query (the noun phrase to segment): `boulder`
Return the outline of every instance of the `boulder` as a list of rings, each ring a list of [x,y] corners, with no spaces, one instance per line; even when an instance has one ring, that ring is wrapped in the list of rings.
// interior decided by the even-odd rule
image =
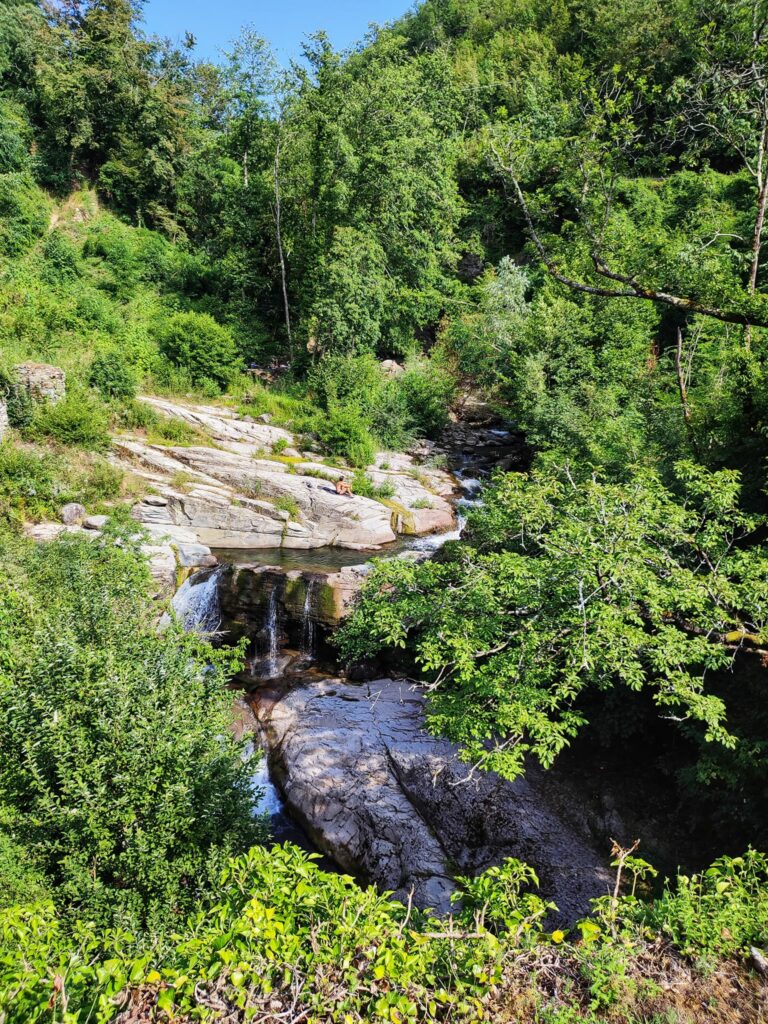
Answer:
[[[198,543],[182,542],[176,546],[177,563],[184,568],[212,567],[218,565],[218,560],[207,546]]]
[[[524,777],[511,783],[492,773],[474,771],[458,760],[456,746],[425,733],[423,692],[405,682],[383,679],[360,685],[337,679],[311,679],[292,689],[258,689],[248,697],[269,755],[270,768],[290,811],[319,848],[345,869],[403,899],[413,887],[415,903],[446,912],[454,886],[451,875],[476,873],[512,855],[532,865],[540,876],[542,897],[555,901],[566,923],[588,911],[590,899],[607,893],[611,881],[603,853],[594,847],[587,825],[552,774],[530,767]]]
[[[380,367],[385,376],[392,378],[402,375],[405,371],[404,366],[391,359],[381,361]]]
[[[81,523],[87,515],[87,511],[82,504],[75,502],[71,502],[66,504],[60,509],[59,516],[62,523],[66,525],[72,525]]]
[[[32,399],[54,403],[62,399],[65,395],[66,388],[64,371],[57,367],[47,364],[32,362],[25,362],[14,367],[14,373],[20,385],[26,389]]]
[[[87,530],[102,530],[108,521],[108,516],[104,515],[91,515],[84,518],[82,525]]]
[[[7,404],[4,399],[0,399],[0,444],[7,435],[10,429],[10,425],[7,408]]]
[[[72,529],[80,529],[77,527],[73,528],[69,528],[62,523],[47,523],[29,524],[25,524],[24,529],[25,535],[30,539],[42,543],[54,540],[66,532]]]

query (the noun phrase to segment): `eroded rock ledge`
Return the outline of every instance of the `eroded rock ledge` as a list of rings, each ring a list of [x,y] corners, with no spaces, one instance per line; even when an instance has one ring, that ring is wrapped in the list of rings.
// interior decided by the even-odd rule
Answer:
[[[336,679],[311,679],[294,689],[259,689],[248,697],[269,755],[272,772],[289,809],[321,850],[331,856],[344,869],[405,899],[412,887],[416,904],[446,911],[454,886],[451,875],[473,873],[513,855],[533,865],[540,875],[542,895],[556,902],[564,920],[573,920],[588,909],[588,899],[608,892],[609,881],[604,852],[593,847],[586,824],[569,818],[568,797],[552,776],[531,768],[523,779],[510,783],[489,772],[470,775],[469,767],[458,761],[454,745],[423,732],[423,697],[407,683],[386,679],[359,685]]]

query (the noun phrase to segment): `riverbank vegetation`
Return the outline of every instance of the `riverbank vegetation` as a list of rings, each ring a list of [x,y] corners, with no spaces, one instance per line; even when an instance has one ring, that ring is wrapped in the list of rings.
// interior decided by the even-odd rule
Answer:
[[[193,39],[178,46],[143,35],[139,0],[7,1],[0,11],[0,387],[12,428],[0,454],[0,1021],[338,1021],[724,1022],[765,1020],[766,874],[767,771],[765,477],[768,448],[764,219],[768,196],[768,10],[762,0],[607,3],[600,0],[427,0],[347,53],[337,54],[322,33],[308,39],[302,62],[279,70],[266,42],[247,29],[217,65],[195,60]],[[547,767],[579,743],[649,746],[670,790],[718,847],[666,881],[632,850],[613,848],[618,887],[572,928],[554,927],[526,866],[511,862],[463,885],[455,918],[434,918],[319,870],[295,849],[266,847],[224,686],[239,658],[171,625],[159,633],[145,566],[118,509],[133,487],[107,461],[111,433],[124,429],[180,444],[200,438],[136,400],[141,392],[220,403],[280,424],[354,468],[362,490],[376,451],[439,436],[460,396],[523,433],[534,455],[526,473],[496,475],[462,537],[429,562],[381,562],[338,641],[345,658],[392,657],[429,686],[430,727],[458,741],[468,761],[513,777],[534,757]],[[67,499],[115,513],[99,542],[66,538],[40,549],[19,538],[21,523],[51,517]],[[54,363],[67,371],[67,397],[55,405],[30,403],[12,368],[26,359]]]

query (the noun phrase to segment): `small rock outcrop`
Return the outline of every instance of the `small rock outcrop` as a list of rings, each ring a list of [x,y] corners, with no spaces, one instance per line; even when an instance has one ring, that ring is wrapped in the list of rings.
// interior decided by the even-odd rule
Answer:
[[[0,397],[0,444],[9,433],[10,425],[6,401]]]
[[[65,374],[63,370],[58,367],[47,364],[32,362],[25,362],[14,367],[14,373],[20,386],[25,389],[33,400],[54,403],[62,399],[66,394]]]
[[[405,899],[413,887],[416,904],[447,911],[454,886],[452,874],[473,874],[512,855],[531,864],[540,875],[542,896],[557,903],[563,920],[570,921],[587,911],[590,898],[607,893],[610,882],[604,854],[593,846],[585,822],[572,818],[572,802],[550,774],[530,768],[525,777],[509,783],[492,773],[474,772],[458,760],[455,746],[425,733],[423,694],[407,683],[384,678],[361,686],[337,679],[311,679],[294,689],[258,689],[248,697],[269,756],[271,770],[289,809],[321,851],[330,855],[341,867]]]

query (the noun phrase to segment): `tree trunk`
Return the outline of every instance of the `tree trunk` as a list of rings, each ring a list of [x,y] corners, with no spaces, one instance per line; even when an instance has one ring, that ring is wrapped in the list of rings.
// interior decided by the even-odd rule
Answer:
[[[683,354],[683,330],[678,326],[677,331],[677,342],[675,354],[675,367],[680,398],[685,425],[692,448],[697,458],[699,458],[699,449],[693,426],[688,396],[687,384],[682,360]]]
[[[293,348],[288,294],[286,265],[282,240],[281,215],[280,172],[280,139],[278,138],[275,151],[274,170],[275,212],[276,234],[281,274],[281,279],[285,320],[289,353],[289,362],[293,360]]]
[[[758,205],[753,238],[748,289],[751,296],[755,294],[759,269],[762,239],[762,234],[765,220],[766,206],[768,202],[768,175],[763,174],[758,195]],[[752,326],[748,324],[745,328],[744,337],[745,348],[749,351],[751,347]]]

